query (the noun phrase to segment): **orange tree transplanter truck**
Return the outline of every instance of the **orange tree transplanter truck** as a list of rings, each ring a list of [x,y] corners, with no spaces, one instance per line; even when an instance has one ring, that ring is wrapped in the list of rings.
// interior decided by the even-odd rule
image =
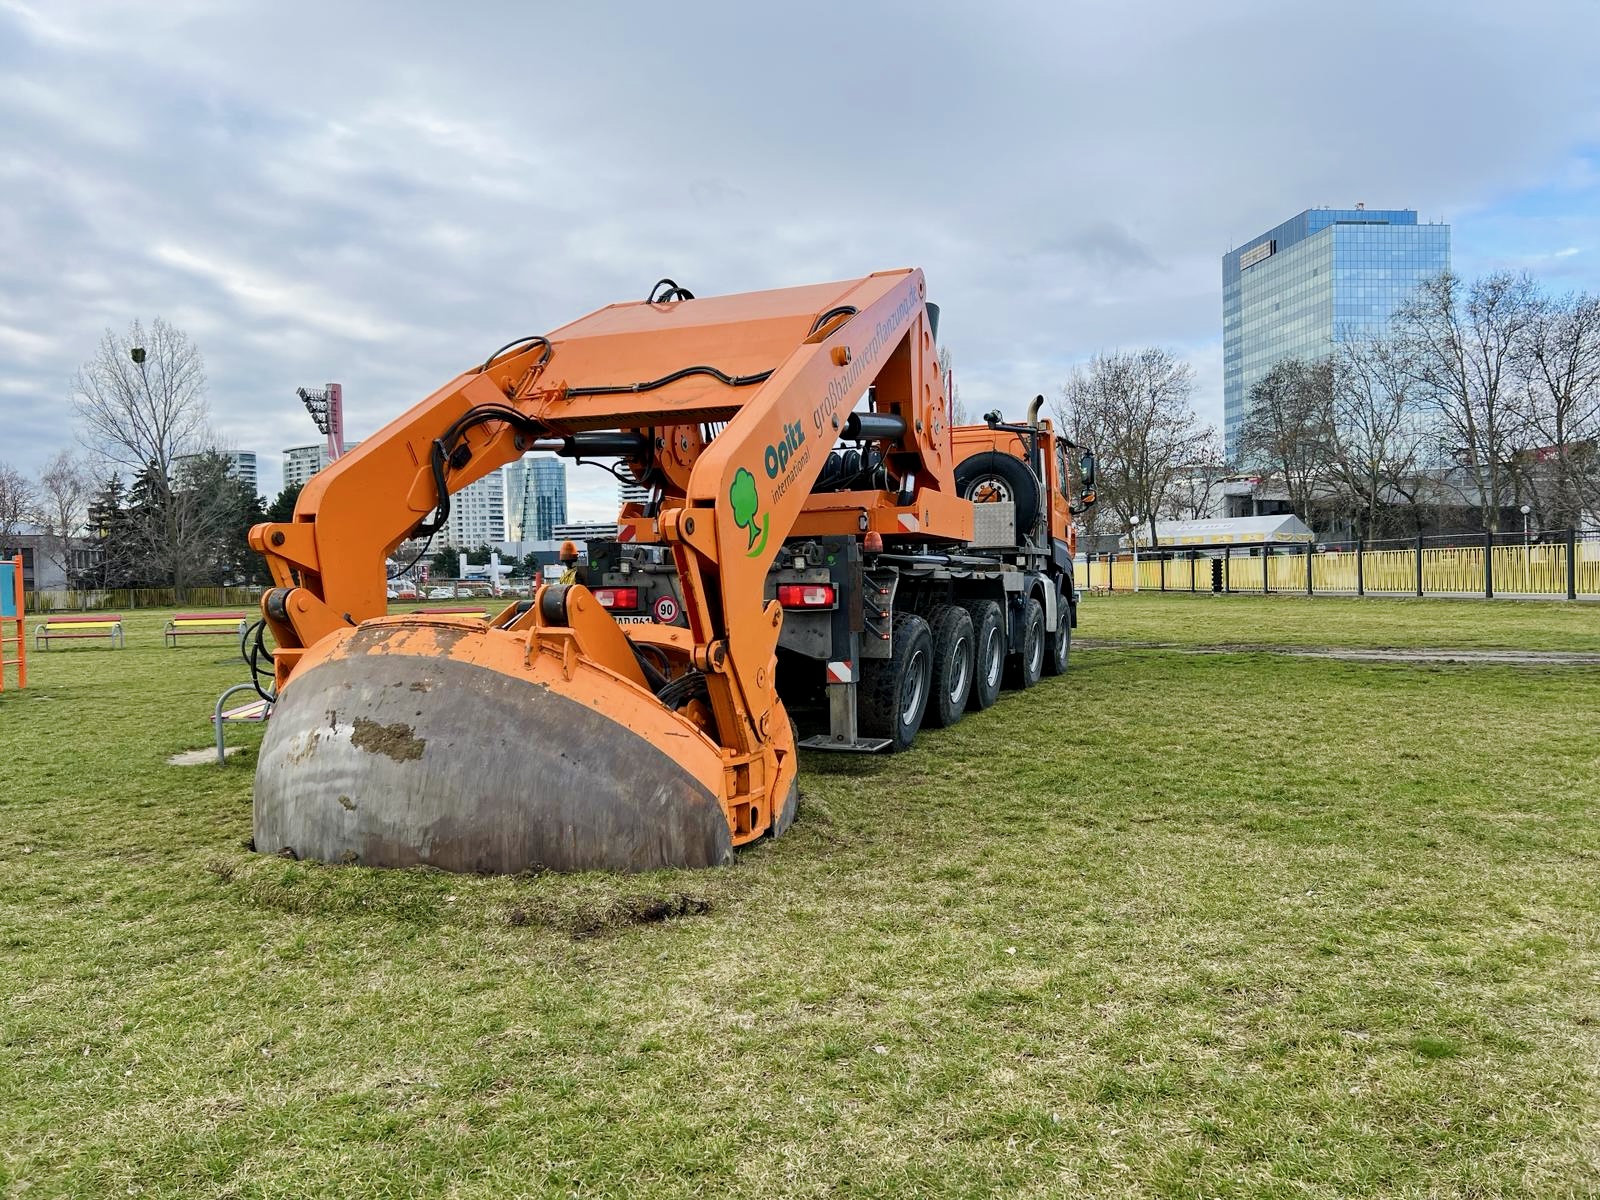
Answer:
[[[291,522],[256,526],[250,543],[268,559],[275,585],[264,597],[258,657],[270,630],[276,706],[257,766],[254,824],[257,849],[330,860],[504,873],[531,868],[633,870],[726,863],[735,847],[786,829],[797,800],[797,749],[903,750],[923,722],[944,725],[994,701],[1004,678],[1023,688],[1066,667],[1075,612],[1072,515],[1093,499],[1093,464],[1030,408],[1027,421],[952,428],[921,271],[901,269],[854,281],[701,299],[664,280],[645,302],[613,305],[552,332],[509,343],[380,431],[306,484]],[[403,540],[440,527],[454,491],[530,450],[618,461],[617,471],[649,488],[649,501],[624,507],[617,541],[593,546],[584,583],[546,586],[487,621],[456,615],[386,615],[384,557]]]

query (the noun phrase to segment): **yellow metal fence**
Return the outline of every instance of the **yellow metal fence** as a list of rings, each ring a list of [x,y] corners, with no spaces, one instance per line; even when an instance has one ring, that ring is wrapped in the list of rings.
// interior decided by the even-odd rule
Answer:
[[[1090,590],[1123,592],[1136,590],[1212,592],[1215,573],[1220,572],[1220,589],[1232,592],[1279,592],[1392,595],[1418,595],[1423,595],[1468,596],[1500,596],[1569,597],[1568,545],[1562,543],[1516,544],[1493,546],[1421,547],[1312,552],[1309,565],[1304,551],[1259,555],[1206,552],[1201,556],[1147,557],[1135,563],[1130,555],[1094,556],[1078,564],[1080,585]],[[1570,584],[1572,596],[1600,598],[1600,540],[1576,541]],[[1492,554],[1490,575],[1485,572],[1485,553]]]

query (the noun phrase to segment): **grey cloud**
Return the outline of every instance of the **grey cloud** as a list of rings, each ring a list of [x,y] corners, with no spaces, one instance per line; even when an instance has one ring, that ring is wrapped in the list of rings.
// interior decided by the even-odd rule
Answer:
[[[1228,245],[1314,203],[1410,204],[1448,216],[1560,172],[1580,198],[1596,194],[1573,152],[1600,129],[1594,49],[1571,33],[1593,17],[1589,0],[1503,9],[1486,4],[1347,5],[1338,13],[1267,3],[1032,6],[985,12],[948,2],[903,9],[823,5],[812,21],[748,2],[657,6],[387,3],[0,3],[0,407],[9,417],[3,457],[36,466],[62,441],[66,384],[105,326],[160,314],[187,328],[206,352],[216,422],[240,446],[268,455],[315,438],[292,389],[337,378],[345,385],[352,436],[369,432],[509,337],[547,329],[671,276],[702,294],[800,283],[910,264],[926,267],[969,404],[1017,411],[1035,391],[1053,391],[1074,360],[1107,346],[1157,340],[1213,357],[1220,324],[1219,257]],[[587,502],[609,504],[609,480],[599,475]]]

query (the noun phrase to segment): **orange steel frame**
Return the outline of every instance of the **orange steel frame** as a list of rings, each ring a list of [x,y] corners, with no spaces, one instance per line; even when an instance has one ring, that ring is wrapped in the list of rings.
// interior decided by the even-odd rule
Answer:
[[[292,521],[254,526],[250,544],[265,556],[282,600],[277,616],[265,598],[262,605],[276,642],[276,684],[289,687],[305,649],[335,630],[386,614],[384,559],[439,503],[430,461],[434,439],[477,405],[509,406],[524,418],[520,431],[504,420],[470,428],[463,437],[471,458],[447,474],[451,493],[522,455],[530,426],[549,439],[592,430],[645,431],[664,491],[657,516],[625,513],[623,534],[671,546],[682,583],[689,631],[630,625],[625,637],[598,605],[568,605],[574,643],[592,660],[631,681],[639,670],[626,638],[667,643],[705,674],[712,712],[707,733],[722,746],[729,768],[723,803],[738,844],[763,832],[772,814],[769,803],[756,827],[740,827],[741,794],[771,792],[774,744],[789,748],[790,730],[776,726],[775,657],[783,609],[762,599],[767,569],[789,535],[878,530],[887,538],[969,540],[972,534],[972,506],[955,495],[950,428],[920,270],[907,268],[846,282],[685,301],[612,305],[548,334],[548,344],[517,349],[460,375],[307,482]],[[901,417],[905,435],[882,445],[892,475],[916,478],[909,505],[892,493],[809,494],[844,423],[871,384],[875,411]],[[701,363],[733,376],[769,374],[761,383],[738,387],[693,373],[656,389],[586,396],[579,389],[653,381]],[[702,429],[725,421],[708,445]]]
[[[5,562],[12,566],[13,616],[0,617],[0,692],[5,689],[5,667],[15,667],[17,679],[16,686],[24,689],[27,685],[27,649],[25,631],[24,561],[20,554]],[[15,657],[8,657],[6,652],[15,647]],[[13,627],[9,633],[5,632],[6,623],[11,623]]]

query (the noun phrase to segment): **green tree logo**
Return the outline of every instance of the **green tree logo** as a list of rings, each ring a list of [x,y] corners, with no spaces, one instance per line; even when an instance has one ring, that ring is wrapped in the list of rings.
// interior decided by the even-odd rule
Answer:
[[[754,477],[747,469],[741,467],[737,471],[730,487],[729,498],[736,524],[748,532],[748,557],[754,557],[760,554],[765,546],[769,530],[770,518],[761,514],[758,494]]]

